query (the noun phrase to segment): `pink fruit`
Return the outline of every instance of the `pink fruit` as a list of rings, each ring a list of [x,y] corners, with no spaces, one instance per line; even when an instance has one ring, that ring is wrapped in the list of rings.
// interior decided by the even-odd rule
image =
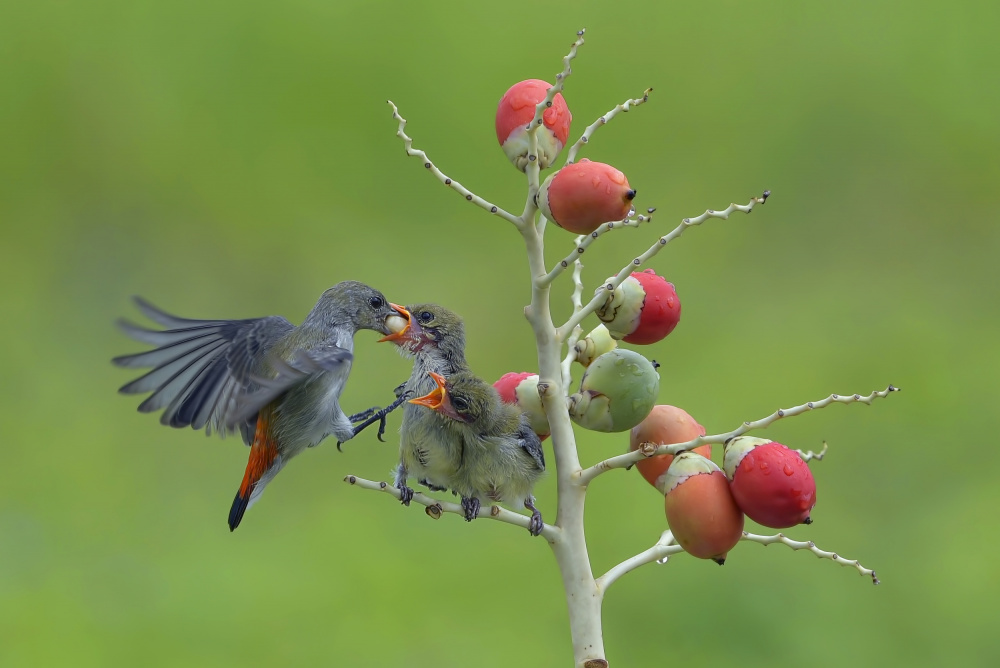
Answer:
[[[546,217],[565,229],[578,234],[589,234],[606,222],[622,220],[629,215],[636,192],[631,188],[624,174],[610,165],[583,159],[578,162],[564,167],[552,175],[542,184],[536,199],[538,206]]]
[[[645,345],[660,341],[673,331],[681,317],[681,304],[673,285],[650,269],[640,272],[634,272],[609,295],[604,305],[596,311],[597,316],[604,322],[612,337],[632,344]]]
[[[494,387],[498,392],[503,402],[518,405],[526,416],[533,431],[543,440],[550,434],[550,428],[537,390],[539,375],[529,372],[510,372],[503,375],[499,380],[494,383]]]
[[[663,445],[687,442],[705,434],[707,430],[684,410],[670,405],[656,405],[645,419],[630,431],[630,451],[637,450],[642,443],[652,443],[656,445]],[[674,459],[674,455],[665,454],[642,459],[636,465],[637,470],[647,481],[661,492],[665,494],[663,476]],[[711,444],[705,444],[692,450],[706,458],[711,458]]]
[[[676,456],[665,476],[665,513],[669,527],[678,543],[693,556],[704,559],[711,559],[722,565],[728,553],[741,539],[744,523],[744,517],[732,496],[727,479],[721,469],[708,459],[694,452],[684,452]]]
[[[781,444],[764,439],[742,436],[729,440],[725,446],[724,464],[734,499],[746,515],[762,526],[779,529],[811,522],[810,514],[816,502],[816,485],[810,469],[798,454]]]
[[[544,100],[551,85],[535,78],[514,84],[502,97],[497,108],[495,123],[497,138],[506,155],[517,168],[524,171],[529,161],[530,140],[528,134],[528,128],[534,116],[537,104]],[[537,157],[540,168],[545,169],[550,166],[567,142],[572,116],[561,93],[557,93],[553,98],[551,106],[544,111],[542,117],[544,127],[537,130],[538,153]]]

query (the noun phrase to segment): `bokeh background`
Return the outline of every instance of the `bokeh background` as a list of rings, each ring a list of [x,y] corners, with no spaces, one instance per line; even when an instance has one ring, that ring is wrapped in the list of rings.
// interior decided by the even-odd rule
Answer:
[[[467,317],[470,361],[484,377],[536,367],[523,307],[529,298],[523,249],[513,228],[463,201],[403,154],[385,99],[397,101],[415,139],[447,173],[512,211],[523,206],[524,183],[496,146],[492,116],[501,93],[520,78],[553,78],[578,27],[589,29],[566,90],[577,134],[600,114],[652,85],[651,102],[601,129],[583,155],[620,166],[639,192],[638,207],[657,206],[653,226],[611,234],[587,253],[585,279],[593,286],[685,217],[772,189],[766,207],[691,230],[650,264],[678,286],[685,318],[670,338],[642,352],[662,362],[661,402],[682,405],[714,433],[807,400],[898,385],[904,391],[870,407],[839,405],[774,425],[763,434],[801,448],[832,447],[827,460],[812,466],[820,487],[814,525],[787,531],[877,569],[884,584],[877,588],[854,571],[781,546],[739,545],[723,568],[683,556],[633,572],[610,591],[605,606],[605,644],[614,667],[662,664],[999,665],[995,606],[1000,590],[996,429],[1000,146],[996,2],[697,3],[554,1],[543,3],[132,1],[53,2],[0,2],[0,369],[0,665],[140,665],[551,666],[572,661],[566,610],[555,562],[545,544],[510,526],[440,519],[341,483],[346,473],[385,479],[396,451],[367,433],[338,453],[330,442],[289,465],[232,535],[224,522],[247,458],[242,444],[164,428],[115,390],[133,376],[108,364],[112,356],[141,349],[114,328],[116,317],[135,317],[133,293],[186,317],[235,318],[281,313],[297,323],[325,288],[347,277],[370,282],[396,302],[440,301]],[[595,481],[587,508],[590,551],[598,573],[654,542],[664,528],[661,498],[633,472],[615,472]],[[345,399],[348,410],[384,403],[409,372],[407,363],[364,331]],[[624,449],[627,437],[579,433],[581,456],[587,464]],[[569,251],[572,236],[550,227],[546,236],[552,261]],[[554,478],[539,486],[541,509],[555,517]],[[557,316],[569,313],[568,284],[554,291]]]

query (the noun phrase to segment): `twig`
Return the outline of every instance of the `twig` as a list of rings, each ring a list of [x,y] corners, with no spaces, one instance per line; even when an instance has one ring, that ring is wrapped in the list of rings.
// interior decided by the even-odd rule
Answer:
[[[873,392],[865,397],[859,394],[847,395],[833,394],[822,400],[810,402],[787,409],[780,409],[765,418],[751,422],[745,422],[735,430],[721,434],[704,436],[682,443],[661,446],[647,453],[641,449],[607,459],[581,471],[578,475],[582,484],[587,484],[599,475],[613,469],[629,467],[645,457],[664,454],[675,454],[679,452],[689,450],[706,443],[723,443],[751,430],[764,428],[780,419],[797,415],[811,410],[823,408],[834,403],[862,403],[870,405],[874,398],[883,398],[900,389],[890,384],[886,390]]]
[[[795,550],[808,550],[820,558],[831,560],[841,565],[855,568],[862,575],[871,576],[873,584],[878,585],[880,582],[874,570],[863,567],[857,560],[846,559],[835,553],[819,549],[812,541],[804,542],[792,540],[781,533],[770,536],[757,535],[744,532],[742,540],[759,543],[766,546],[775,543],[781,543]]]
[[[620,113],[627,112],[632,108],[640,105],[647,101],[649,96],[653,89],[648,87],[644,92],[641,98],[627,100],[600,117],[595,122],[588,126],[583,134],[571,147],[568,152],[567,159],[565,164],[572,164],[576,159],[577,154],[583,145],[587,144],[596,129],[604,125]]]
[[[572,74],[571,62],[576,57],[577,51],[584,43],[585,29],[581,29],[566,56],[563,57],[563,70],[556,75],[556,83],[549,88],[544,99],[536,105],[535,112],[533,117],[526,128],[528,132],[529,146],[528,163],[525,170],[528,183],[528,190],[524,208],[520,220],[528,221],[533,219],[537,211],[535,197],[539,189],[540,181],[540,166],[537,159],[538,151],[538,142],[537,131],[544,122],[543,115],[546,109],[552,106],[555,95],[561,92],[564,88],[565,79]],[[544,220],[539,220],[539,233],[544,229]]]
[[[572,380],[571,367],[577,356],[575,345],[582,333],[582,329],[578,326],[573,331],[566,342],[568,347],[567,353],[563,360],[561,369],[563,380],[563,387],[567,389],[570,385]],[[579,309],[582,304],[582,298],[583,286],[581,278],[583,266],[579,260],[576,260],[573,273],[574,289],[571,296],[571,300],[574,310]],[[580,241],[582,237],[578,237],[578,242]]]
[[[477,195],[458,182],[450,178],[439,169],[435,165],[423,150],[412,148],[413,140],[405,133],[406,119],[400,115],[395,104],[389,99],[388,103],[393,109],[393,118],[399,122],[397,136],[403,139],[407,155],[418,157],[424,162],[424,166],[441,182],[464,196],[466,200],[471,202],[492,214],[498,215],[518,227],[523,225],[522,219],[518,217]]]
[[[610,586],[622,576],[643,565],[654,562],[664,563],[669,556],[684,551],[682,547],[674,542],[672,531],[667,530],[663,532],[659,540],[652,546],[646,550],[618,564],[596,579],[599,590],[605,593]]]
[[[809,451],[795,450],[806,463],[814,459],[818,461],[822,461],[828,449],[827,441],[823,441],[823,446],[820,452],[816,453],[810,450]]]
[[[640,214],[632,218],[627,218],[621,221],[614,221],[602,224],[598,229],[588,235],[581,235],[576,238],[574,250],[555,266],[549,273],[537,280],[540,285],[548,285],[558,276],[590,246],[597,238],[614,229],[620,229],[626,227],[638,227],[643,223],[652,221],[652,215],[656,208],[649,208],[646,215]]]
[[[746,205],[738,205],[734,203],[722,211],[708,210],[699,216],[692,218],[686,218],[672,231],[666,235],[662,236],[646,251],[627,265],[611,280],[605,285],[603,290],[599,289],[591,300],[581,309],[573,314],[568,321],[557,329],[557,336],[560,340],[564,340],[577,324],[606,302],[608,293],[613,291],[637,268],[660,251],[667,244],[681,235],[689,227],[699,225],[709,218],[728,219],[729,215],[736,211],[750,213],[756,204],[763,204],[770,195],[770,191],[764,191],[763,195],[754,198]]]
[[[412,496],[412,501],[425,506],[427,515],[434,519],[439,519],[444,512],[458,515],[464,518],[464,509],[458,504],[438,500],[417,492]],[[479,519],[489,519],[529,529],[530,517],[506,509],[496,505],[481,507]],[[344,477],[345,482],[362,488],[385,493],[400,500],[400,490],[386,482],[382,481],[377,482],[351,475]],[[551,542],[558,538],[559,528],[545,523],[541,535]]]

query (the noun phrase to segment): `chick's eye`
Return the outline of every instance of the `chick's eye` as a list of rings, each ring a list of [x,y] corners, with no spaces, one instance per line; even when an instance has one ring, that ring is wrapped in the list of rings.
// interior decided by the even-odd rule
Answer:
[[[376,310],[381,309],[385,305],[385,301],[382,297],[374,296],[369,299],[369,303],[372,308]]]
[[[434,316],[431,312],[427,311],[423,311],[419,313],[418,318],[421,323],[427,323],[431,322],[434,318]]]
[[[455,409],[461,412],[465,412],[469,409],[469,405],[467,401],[459,397],[455,397],[452,399],[452,403]]]

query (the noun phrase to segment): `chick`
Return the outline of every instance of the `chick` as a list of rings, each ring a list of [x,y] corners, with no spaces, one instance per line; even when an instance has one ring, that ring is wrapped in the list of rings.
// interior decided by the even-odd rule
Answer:
[[[436,386],[430,372],[446,377],[466,369],[464,324],[457,314],[436,304],[414,304],[406,308],[410,314],[409,327],[383,338],[398,345],[402,353],[414,356],[414,366],[410,378],[396,390],[399,404],[407,398],[424,395]],[[410,476],[434,491],[439,491],[451,488],[451,481],[462,460],[462,442],[456,438],[442,439],[440,435],[446,418],[432,411],[406,403],[400,433],[399,463],[395,471],[394,484],[400,491],[402,503],[408,506],[414,491],[405,484]]]
[[[452,444],[459,454],[457,465],[449,480],[451,489],[461,496],[466,521],[477,518],[482,499],[503,503],[516,510],[526,508],[532,511],[529,530],[532,535],[539,535],[543,527],[542,515],[534,505],[533,487],[544,473],[545,465],[541,441],[531,428],[526,417],[516,405],[503,403],[494,387],[468,371],[460,371],[446,378],[434,372],[428,373],[437,387],[426,395],[410,400],[411,404],[432,409],[434,415],[445,419],[431,423],[438,429],[437,436],[440,442]]]

